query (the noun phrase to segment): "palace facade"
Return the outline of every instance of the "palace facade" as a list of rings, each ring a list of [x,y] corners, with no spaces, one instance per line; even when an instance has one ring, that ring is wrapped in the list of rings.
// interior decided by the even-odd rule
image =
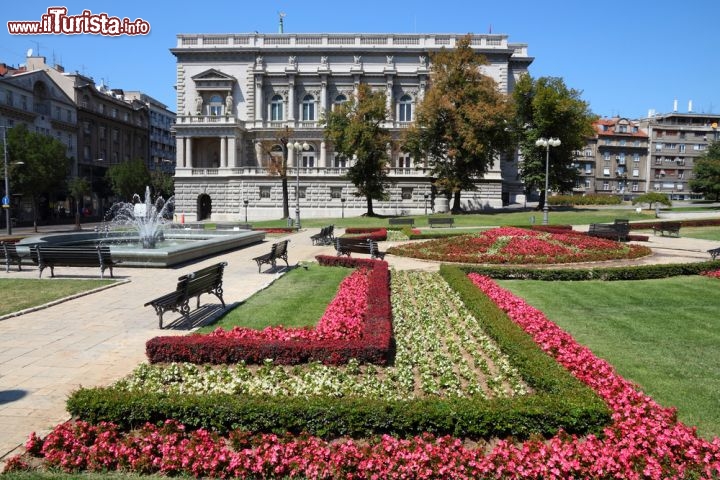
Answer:
[[[249,221],[282,217],[282,182],[271,167],[273,156],[282,155],[278,138],[290,131],[289,143],[303,145],[299,150],[290,148],[288,176],[291,210],[298,200],[304,217],[331,217],[360,215],[366,211],[365,198],[353,196],[354,186],[344,177],[349,165],[337,156],[324,138],[321,120],[328,109],[351,98],[362,82],[386,93],[388,116],[386,124],[394,140],[388,147],[390,187],[388,200],[373,203],[377,213],[388,215],[419,214],[435,206],[434,192],[424,159],[415,159],[400,150],[399,141],[402,131],[413,121],[416,108],[429,87],[430,54],[444,48],[453,48],[463,35],[443,34],[220,34],[178,34],[176,47],[170,50],[177,58],[177,92],[175,196],[176,213],[188,220],[241,221],[248,215]],[[482,71],[493,78],[502,92],[510,94],[518,78],[527,71],[531,61],[525,44],[510,44],[506,35],[472,35],[470,44],[489,61]],[[470,211],[521,201],[523,187],[517,176],[517,157],[498,158],[488,173],[477,181],[478,190],[463,192],[462,205]]]

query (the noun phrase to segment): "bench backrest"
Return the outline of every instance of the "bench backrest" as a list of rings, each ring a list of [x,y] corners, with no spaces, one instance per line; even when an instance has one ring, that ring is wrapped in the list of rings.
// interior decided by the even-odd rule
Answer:
[[[222,276],[227,262],[222,262],[183,276],[178,279],[178,283],[176,289],[183,292],[187,298],[193,297],[199,293],[205,292],[213,289],[222,284]]]
[[[392,225],[398,225],[402,224],[413,225],[414,223],[414,219],[410,218],[404,218],[398,217],[400,218],[390,218],[389,220],[389,224]]]
[[[98,266],[110,263],[111,259],[110,251],[108,246],[48,246],[38,245],[30,251],[32,259],[35,263],[54,264],[81,265]]]
[[[290,240],[284,240],[273,245],[274,249],[274,255],[277,257],[284,256],[287,250],[287,245],[289,241]]]

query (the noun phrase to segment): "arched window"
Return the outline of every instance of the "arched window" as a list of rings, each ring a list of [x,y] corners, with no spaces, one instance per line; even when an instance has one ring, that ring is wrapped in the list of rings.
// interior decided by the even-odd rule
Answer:
[[[308,149],[302,151],[302,167],[307,168],[311,168],[315,167],[315,150],[312,145],[308,145]]]
[[[399,108],[399,112],[398,118],[400,122],[412,122],[412,98],[408,95],[404,95],[400,98],[398,106]]]
[[[208,104],[209,110],[209,114],[212,116],[218,116],[222,115],[224,103],[222,97],[219,95],[213,95],[210,99]]]
[[[271,100],[271,113],[270,117],[271,121],[282,121],[284,116],[284,108],[283,97],[280,95],[274,95]]]
[[[333,109],[334,109],[338,106],[346,102],[347,102],[347,98],[344,94],[340,94],[335,97],[335,98],[333,102]]]
[[[315,100],[313,96],[308,94],[303,98],[302,103],[302,121],[315,121]]]

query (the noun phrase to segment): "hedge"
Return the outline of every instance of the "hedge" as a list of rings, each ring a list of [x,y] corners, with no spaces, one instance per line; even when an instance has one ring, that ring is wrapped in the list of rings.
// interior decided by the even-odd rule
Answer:
[[[146,354],[150,363],[177,362],[228,364],[243,362],[250,364],[262,364],[265,359],[272,358],[276,364],[290,365],[318,361],[327,364],[337,365],[347,363],[352,357],[363,363],[386,365],[394,354],[394,340],[392,336],[392,323],[389,285],[390,281],[388,265],[385,261],[367,260],[363,262],[355,261],[338,262],[334,264],[350,267],[365,266],[371,269],[368,278],[368,301],[363,332],[360,338],[352,340],[325,340],[315,341],[307,340],[275,341],[218,337],[205,334],[196,334],[185,336],[161,336],[152,338],[146,342]]]
[[[111,387],[78,390],[72,393],[67,403],[67,410],[77,418],[92,422],[110,421],[130,429],[147,422],[160,423],[170,417],[192,428],[207,428],[223,433],[239,428],[258,433],[307,433],[325,438],[345,436],[360,437],[382,434],[403,436],[429,433],[475,439],[508,438],[524,439],[534,435],[553,436],[561,429],[572,434],[598,433],[610,420],[610,413],[604,402],[593,392],[548,356],[486,296],[473,285],[461,269],[443,265],[440,272],[459,294],[468,307],[509,357],[533,391],[527,395],[510,398],[483,399],[478,397],[452,399],[433,397],[401,401],[348,397],[289,397],[243,396],[223,394],[174,396],[163,394],[122,391]],[[330,261],[335,257],[324,257],[322,261]]]

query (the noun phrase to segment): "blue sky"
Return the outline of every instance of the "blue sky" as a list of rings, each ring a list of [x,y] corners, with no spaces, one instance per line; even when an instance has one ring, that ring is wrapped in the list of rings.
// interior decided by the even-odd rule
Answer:
[[[0,61],[15,66],[22,64],[29,48],[71,71],[79,71],[114,88],[144,91],[175,110],[175,58],[170,52],[179,33],[276,33],[278,29],[278,11],[286,12],[285,33],[350,32],[399,33],[500,33],[509,35],[509,42],[527,44],[529,55],[535,58],[530,68],[532,77],[551,76],[563,78],[567,86],[580,91],[594,113],[603,116],[644,117],[650,108],[660,113],[672,112],[674,100],[678,100],[678,111],[685,113],[691,100],[694,113],[720,113],[720,62],[717,20],[720,16],[720,2],[716,0],[638,0],[631,2],[601,2],[582,0],[516,0],[511,2],[479,0],[395,0],[333,1],[311,0],[220,0],[159,2],[146,0],[41,2],[36,0],[3,1],[0,13]],[[39,21],[50,6],[65,6],[69,15],[78,15],[84,10],[132,20],[141,18],[150,24],[151,32],[144,36],[105,37],[97,35],[10,35],[5,22],[22,20]]]

